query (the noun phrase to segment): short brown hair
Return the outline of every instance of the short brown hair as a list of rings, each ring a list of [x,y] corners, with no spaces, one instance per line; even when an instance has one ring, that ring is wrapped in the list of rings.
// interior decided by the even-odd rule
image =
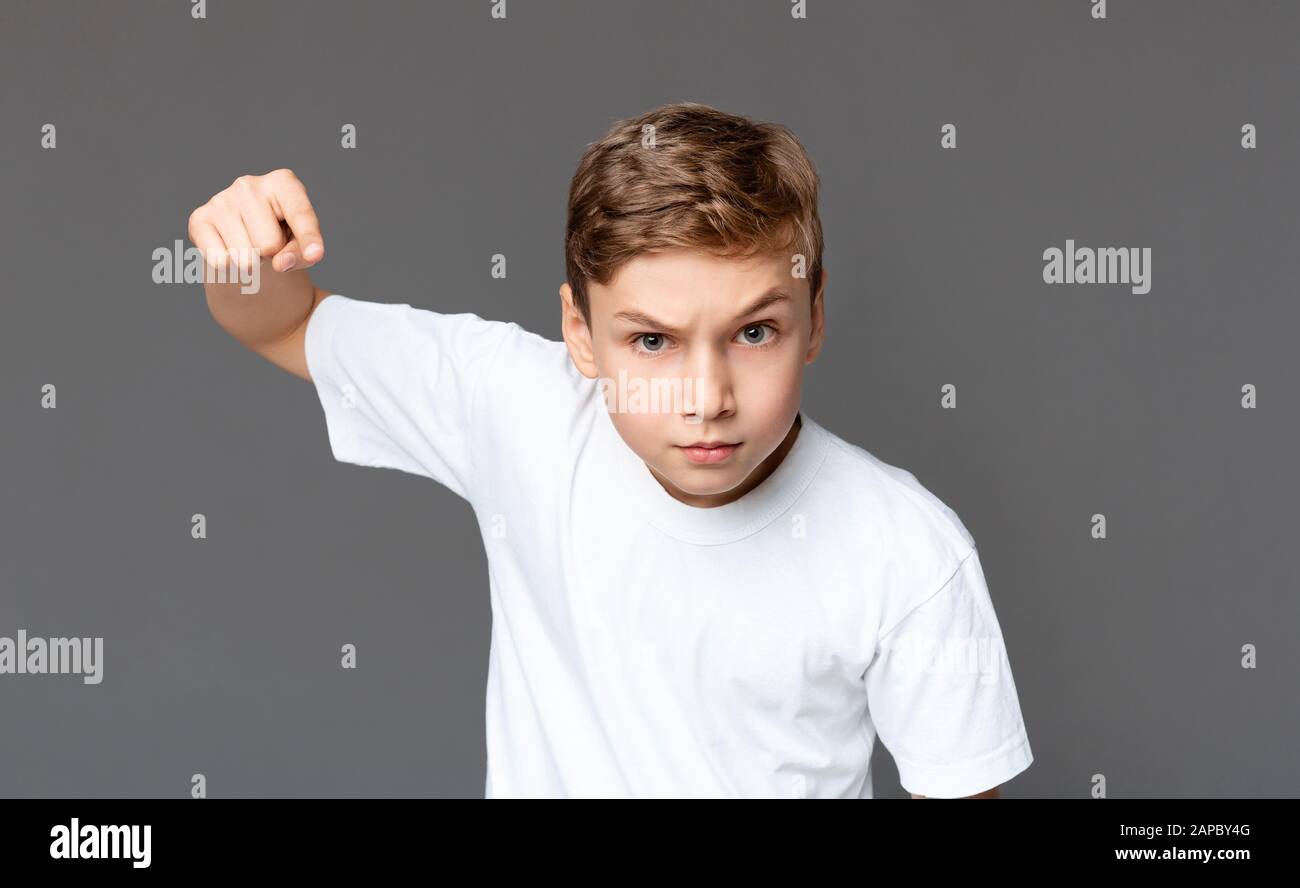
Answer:
[[[812,298],[817,295],[821,278],[823,239],[817,204],[820,179],[802,144],[787,127],[726,113],[700,103],[682,102],[664,105],[636,117],[617,120],[604,137],[586,147],[570,186],[565,241],[566,274],[577,307],[590,326],[588,280],[607,285],[621,265],[642,253],[677,247],[695,247],[726,257],[785,250],[803,255]]]

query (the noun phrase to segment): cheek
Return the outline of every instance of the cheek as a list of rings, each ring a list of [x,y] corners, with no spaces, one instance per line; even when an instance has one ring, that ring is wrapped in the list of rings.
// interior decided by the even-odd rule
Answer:
[[[606,343],[594,349],[594,356],[600,376],[618,380],[621,372],[627,381],[641,380],[647,383],[657,378],[676,378],[678,373],[674,370],[671,358],[645,359],[634,353],[632,346],[615,343]]]
[[[801,384],[803,366],[802,352],[792,348],[787,349],[772,349],[773,353],[737,366],[735,377],[739,385],[743,385],[747,391],[758,393],[760,390],[770,392],[769,397],[779,401],[783,395],[792,391],[797,392]]]
[[[592,351],[597,370],[601,376],[616,376],[618,368],[618,355],[610,345],[602,341],[592,341]]]
[[[624,413],[610,416],[620,436],[629,447],[643,459],[647,460],[656,455],[663,435],[655,416],[646,414]]]

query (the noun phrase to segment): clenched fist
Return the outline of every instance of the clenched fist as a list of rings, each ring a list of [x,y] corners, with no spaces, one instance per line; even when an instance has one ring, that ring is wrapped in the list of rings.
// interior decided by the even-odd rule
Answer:
[[[324,248],[318,220],[302,183],[289,169],[279,169],[260,176],[243,175],[190,214],[187,234],[211,267],[235,265],[247,273],[258,258],[271,258],[273,270],[279,272],[308,268],[322,260]]]

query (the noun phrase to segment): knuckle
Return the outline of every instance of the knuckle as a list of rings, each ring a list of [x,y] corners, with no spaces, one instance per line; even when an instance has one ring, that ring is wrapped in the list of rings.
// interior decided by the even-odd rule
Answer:
[[[297,177],[290,171],[286,169],[281,169],[268,174],[267,179],[281,194],[297,192],[305,193],[305,187]]]
[[[270,237],[262,237],[254,240],[252,245],[255,250],[257,250],[260,256],[267,256],[277,252],[283,245],[282,239]]]

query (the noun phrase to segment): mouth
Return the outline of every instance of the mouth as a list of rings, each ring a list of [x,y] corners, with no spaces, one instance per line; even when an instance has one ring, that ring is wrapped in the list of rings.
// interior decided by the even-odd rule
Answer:
[[[724,442],[707,442],[677,447],[693,462],[704,464],[717,463],[728,459],[743,442],[728,443]]]

